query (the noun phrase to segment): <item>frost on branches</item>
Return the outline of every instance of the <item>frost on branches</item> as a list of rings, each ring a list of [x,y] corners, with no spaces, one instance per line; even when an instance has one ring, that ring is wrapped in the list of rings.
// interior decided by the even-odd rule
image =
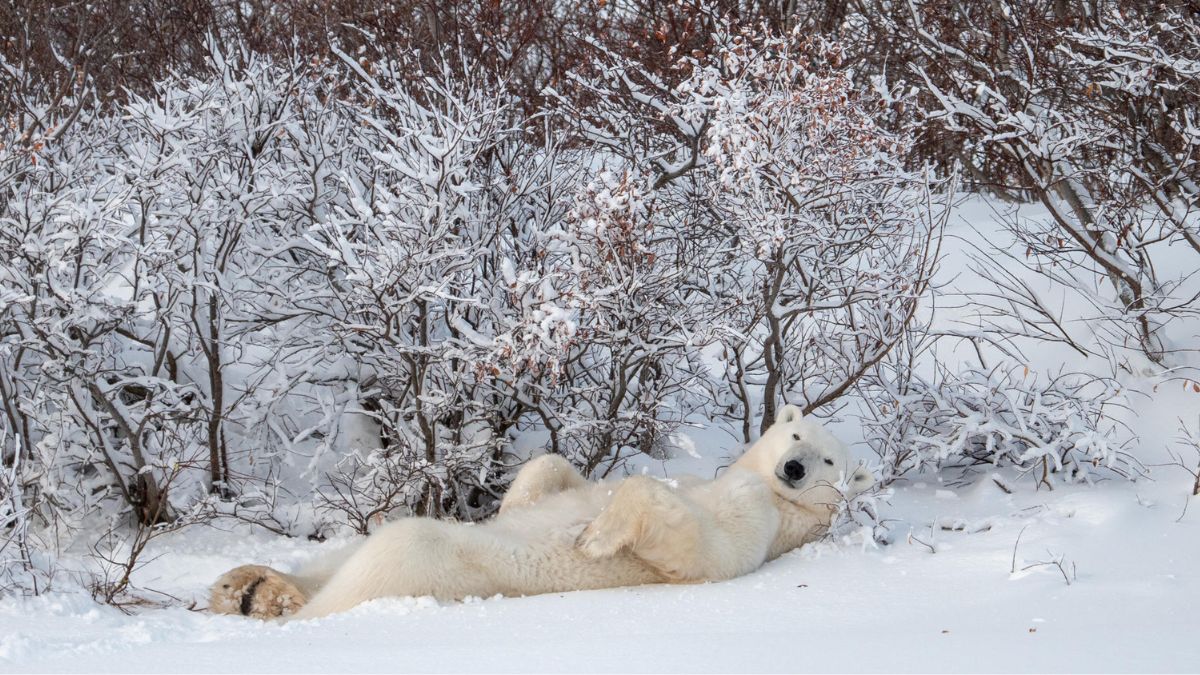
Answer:
[[[686,283],[696,259],[685,231],[672,221],[672,210],[654,190],[652,177],[634,167],[609,160],[617,168],[604,168],[578,189],[562,231],[553,235],[561,251],[563,293],[580,304],[580,370],[567,395],[572,446],[567,452],[591,472],[605,462],[604,475],[631,451],[661,456],[668,454],[667,434],[703,401],[693,390],[705,388],[707,375],[697,351],[710,335],[695,298]]]
[[[907,380],[894,380],[881,386],[867,401],[870,414],[865,423],[868,442],[882,459],[884,484],[925,469],[959,468],[968,470],[984,465],[1012,467],[1052,489],[1056,481],[1087,482],[1113,475],[1131,478],[1145,473],[1139,463],[1127,452],[1130,436],[1113,418],[1108,408],[1122,404],[1123,395],[1116,382],[1080,374],[1065,374],[1044,378],[1024,367],[997,367],[988,370],[969,368],[955,374],[939,367],[932,381],[907,372]]]
[[[772,422],[777,400],[794,402],[810,413],[836,400],[895,345],[927,290],[934,267],[947,194],[934,197],[928,173],[906,171],[900,164],[907,151],[904,139],[881,128],[872,118],[873,99],[857,92],[845,70],[839,70],[841,51],[839,45],[792,36],[761,41],[747,32],[728,36],[711,58],[691,62],[691,76],[677,88],[686,104],[681,115],[695,124],[704,119],[702,191],[718,218],[717,227],[727,248],[714,296],[727,328],[722,342],[725,382],[740,406],[745,439],[761,400],[760,431]]]
[[[857,90],[841,63],[842,50],[835,42],[735,28],[724,19],[711,15],[710,48],[679,56],[675,66],[680,81],[669,84],[637,63],[596,45],[600,58],[595,70],[574,76],[575,98],[594,99],[594,104],[577,110],[580,138],[656,174],[653,189],[678,213],[676,226],[699,251],[686,283],[694,302],[706,304],[720,351],[714,371],[723,387],[714,394],[719,413],[736,419],[745,442],[771,423],[780,401],[796,403],[810,413],[838,399],[896,343],[928,289],[946,209],[947,192],[935,193],[929,173],[904,169],[907,139],[878,125],[873,116],[881,101]]]
[[[912,48],[910,67],[917,80],[924,133],[942,137],[958,149],[953,159],[1000,194],[1014,200],[1033,199],[1051,214],[1048,223],[1009,217],[1009,228],[1031,265],[1095,310],[1102,324],[1102,348],[1124,352],[1155,367],[1182,367],[1191,349],[1170,341],[1170,324],[1195,317],[1197,287],[1190,275],[1162,276],[1163,261],[1172,245],[1198,252],[1196,113],[1200,88],[1200,25],[1186,9],[1140,3],[1102,3],[1085,8],[1078,3],[950,3],[928,0],[909,3],[886,18],[887,31]],[[962,25],[980,26],[979,31],[963,31]],[[1110,289],[1104,294],[1096,290],[1099,281]]]

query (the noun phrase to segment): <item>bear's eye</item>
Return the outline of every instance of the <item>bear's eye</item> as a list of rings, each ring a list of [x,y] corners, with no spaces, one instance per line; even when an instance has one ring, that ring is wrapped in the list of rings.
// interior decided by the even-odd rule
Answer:
[[[801,440],[799,434],[797,433],[795,433],[792,435],[794,440],[799,441]]]
[[[825,464],[831,466],[834,464],[833,460],[827,458],[825,459],[824,460]]]

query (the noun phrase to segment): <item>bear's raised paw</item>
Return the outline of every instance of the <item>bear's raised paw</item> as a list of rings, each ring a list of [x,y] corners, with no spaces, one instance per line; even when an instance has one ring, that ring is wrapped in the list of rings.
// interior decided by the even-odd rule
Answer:
[[[212,586],[209,607],[212,612],[223,614],[237,614],[262,619],[271,619],[293,614],[303,606],[307,600],[306,596],[286,575],[266,566],[254,565],[245,565],[226,572]]]
[[[619,523],[610,523],[602,516],[591,523],[580,533],[575,542],[576,547],[586,556],[593,559],[607,558],[616,554],[630,543],[630,539]]]

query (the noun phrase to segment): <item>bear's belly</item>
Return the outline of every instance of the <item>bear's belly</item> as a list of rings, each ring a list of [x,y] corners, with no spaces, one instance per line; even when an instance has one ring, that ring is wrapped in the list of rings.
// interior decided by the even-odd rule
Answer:
[[[587,488],[550,495],[535,504],[505,513],[486,523],[472,527],[482,547],[474,563],[480,566],[480,571],[494,581],[500,594],[513,596],[595,589],[665,582],[661,574],[627,552],[600,559],[591,559],[581,553],[575,543],[578,536],[611,499],[613,487],[607,484],[598,484]]]

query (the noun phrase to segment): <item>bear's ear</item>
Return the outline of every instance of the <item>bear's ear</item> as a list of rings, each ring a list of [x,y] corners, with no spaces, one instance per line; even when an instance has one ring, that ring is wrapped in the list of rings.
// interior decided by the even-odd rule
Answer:
[[[874,485],[875,481],[873,474],[864,466],[860,465],[852,474],[849,481],[849,487],[853,495],[859,494],[869,489]]]
[[[776,418],[776,423],[788,423],[800,420],[803,416],[802,410],[797,406],[791,404],[787,404],[781,409]]]

